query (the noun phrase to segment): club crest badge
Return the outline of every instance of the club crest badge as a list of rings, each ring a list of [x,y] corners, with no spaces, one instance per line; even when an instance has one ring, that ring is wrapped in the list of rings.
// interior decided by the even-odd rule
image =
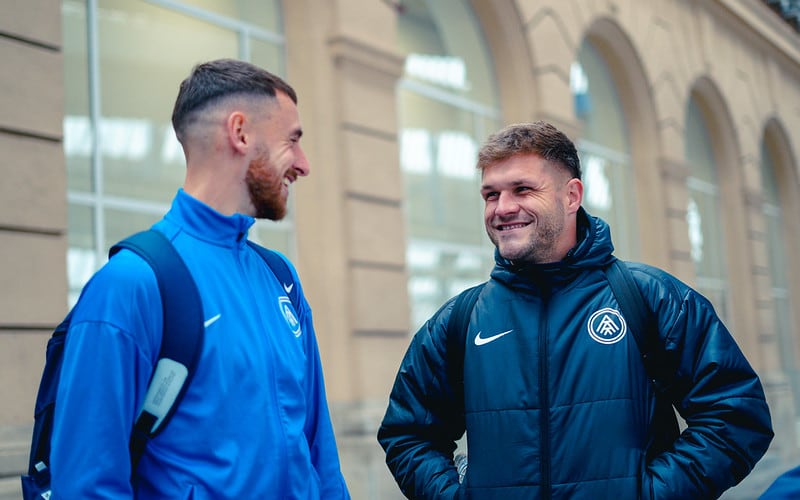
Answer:
[[[285,296],[280,296],[278,299],[280,309],[287,324],[295,337],[300,337],[302,333],[301,325],[295,314],[290,298]]]
[[[588,332],[591,338],[601,344],[609,345],[619,342],[625,335],[627,331],[627,326],[625,321],[619,311],[611,308],[604,308],[592,314],[588,322]]]

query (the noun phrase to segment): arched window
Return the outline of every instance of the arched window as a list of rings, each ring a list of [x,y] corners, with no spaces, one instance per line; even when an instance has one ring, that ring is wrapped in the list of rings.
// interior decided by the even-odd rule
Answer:
[[[769,260],[770,289],[774,313],[774,330],[778,345],[782,371],[786,373],[793,391],[796,415],[800,415],[800,371],[797,359],[798,348],[793,319],[793,314],[790,297],[786,245],[786,229],[778,186],[775,155],[766,136],[761,149],[761,171],[763,202],[762,207],[766,223],[766,232],[765,239]]]
[[[583,205],[589,213],[601,217],[610,225],[617,257],[630,260],[638,258],[639,252],[633,176],[628,139],[628,129],[617,90],[606,63],[591,41],[586,39],[578,52],[578,58],[571,68],[570,82],[574,98],[575,113],[582,123],[583,131],[577,145],[582,167],[585,188]]]
[[[488,135],[499,128],[500,121],[492,68],[482,33],[468,4],[459,0],[414,0],[403,2],[404,9],[399,18],[398,41],[400,49],[406,57],[405,72],[398,89],[400,130],[400,161],[405,181],[408,238],[407,257],[413,328],[418,327],[446,300],[466,287],[486,279],[493,262],[492,249],[483,226],[483,203],[479,194],[479,175],[475,167],[477,150]]]
[[[717,169],[707,124],[707,120],[696,99],[692,95],[687,108],[685,136],[685,157],[690,170],[687,184],[689,195],[687,210],[687,221],[692,260],[694,264],[696,275],[696,288],[712,302],[720,316],[725,320],[729,319],[729,299],[726,266],[726,257],[720,208],[720,193],[717,177]]]
[[[189,1],[159,0],[64,0],[62,5],[65,90],[64,147],[67,167],[68,195],[68,277],[71,305],[77,298],[77,293],[92,273],[105,262],[107,248],[116,241],[135,231],[148,228],[168,210],[170,200],[184,180],[185,165],[181,148],[174,136],[170,119],[179,84],[195,64],[218,57],[230,57],[248,60],[279,74],[284,72],[284,41],[281,32],[279,1],[243,0]],[[258,223],[251,232],[251,237],[291,254],[292,233],[291,220],[278,223]]]

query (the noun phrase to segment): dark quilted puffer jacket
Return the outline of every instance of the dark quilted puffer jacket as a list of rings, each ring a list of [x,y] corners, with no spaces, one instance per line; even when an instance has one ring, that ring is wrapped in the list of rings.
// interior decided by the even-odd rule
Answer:
[[[669,360],[673,377],[667,395],[688,426],[678,437],[670,409],[658,404],[653,385],[648,379],[636,344],[602,269],[614,259],[608,225],[580,210],[580,242],[560,263],[517,267],[500,257],[470,316],[463,349],[448,349],[447,326],[454,304],[450,301],[416,333],[400,367],[377,438],[386,452],[388,465],[406,497],[432,499],[465,498],[488,499],[713,499],[743,479],[766,450],[773,436],[769,413],[761,383],[734,340],[707,300],[670,274],[644,264],[628,264],[648,304],[658,317],[659,355]],[[464,483],[460,485],[452,459],[455,441],[467,432],[468,468]],[[463,393],[460,387],[454,357],[463,355]]]

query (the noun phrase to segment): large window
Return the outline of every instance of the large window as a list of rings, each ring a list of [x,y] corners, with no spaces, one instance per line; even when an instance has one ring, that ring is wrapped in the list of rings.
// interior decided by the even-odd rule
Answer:
[[[585,40],[580,48],[577,61],[571,67],[570,83],[574,98],[575,113],[582,123],[582,137],[577,143],[582,169],[585,188],[583,205],[589,213],[600,217],[608,223],[612,230],[616,255],[622,259],[633,260],[638,258],[639,252],[633,172],[630,159],[630,150],[628,140],[628,130],[618,93],[606,63],[591,41]]]
[[[409,240],[407,255],[410,276],[409,285],[413,327],[418,327],[446,300],[468,286],[487,279],[493,262],[493,248],[485,234],[483,223],[483,203],[479,194],[479,176],[475,167],[477,150],[488,135],[498,129],[500,122],[492,69],[481,31],[468,4],[460,0],[415,0],[404,2],[404,10],[399,19],[399,46],[406,56],[405,73],[399,87],[401,169],[404,173]]]
[[[278,0],[196,0],[179,2],[172,0],[62,0],[65,73],[64,149],[67,163],[68,191],[68,274],[71,304],[89,276],[105,262],[107,247],[132,232],[148,228],[168,210],[170,201],[183,182],[185,170],[183,154],[171,128],[170,118],[179,83],[196,63],[220,57],[228,57],[248,60],[279,74],[284,74],[284,48]],[[291,220],[279,223],[259,222],[251,232],[251,238],[288,253],[292,251]]]
[[[766,243],[769,259],[769,268],[772,302],[774,310],[774,329],[780,352],[781,367],[788,377],[793,391],[796,415],[800,415],[800,371],[796,355],[798,348],[794,334],[794,324],[789,289],[789,282],[787,274],[788,264],[786,250],[785,225],[776,176],[777,165],[774,159],[774,155],[766,140],[762,142],[761,159],[761,171],[763,200],[763,211],[766,222]]]
[[[688,104],[686,117],[685,140],[685,157],[690,170],[687,182],[689,197],[687,209],[687,222],[691,252],[696,274],[696,288],[712,302],[720,316],[725,320],[730,320],[729,294],[728,289],[726,256],[720,208],[720,193],[717,177],[717,169],[708,126],[708,121],[693,95]]]

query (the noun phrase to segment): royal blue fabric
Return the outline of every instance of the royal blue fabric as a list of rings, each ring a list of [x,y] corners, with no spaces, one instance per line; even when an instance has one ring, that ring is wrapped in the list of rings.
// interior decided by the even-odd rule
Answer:
[[[131,483],[128,438],[161,345],[162,310],[155,277],[149,266],[135,254],[124,249],[106,264],[85,287],[68,335],[54,427],[51,470],[54,498],[154,498],[230,499],[253,498],[349,498],[340,467],[325,396],[323,376],[310,308],[303,297],[299,311],[292,307],[286,292],[260,256],[245,243],[254,218],[242,215],[224,216],[180,190],[165,218],[153,226],[171,240],[190,270],[201,295],[206,324],[203,350],[192,382],[166,430],[149,443]]]

